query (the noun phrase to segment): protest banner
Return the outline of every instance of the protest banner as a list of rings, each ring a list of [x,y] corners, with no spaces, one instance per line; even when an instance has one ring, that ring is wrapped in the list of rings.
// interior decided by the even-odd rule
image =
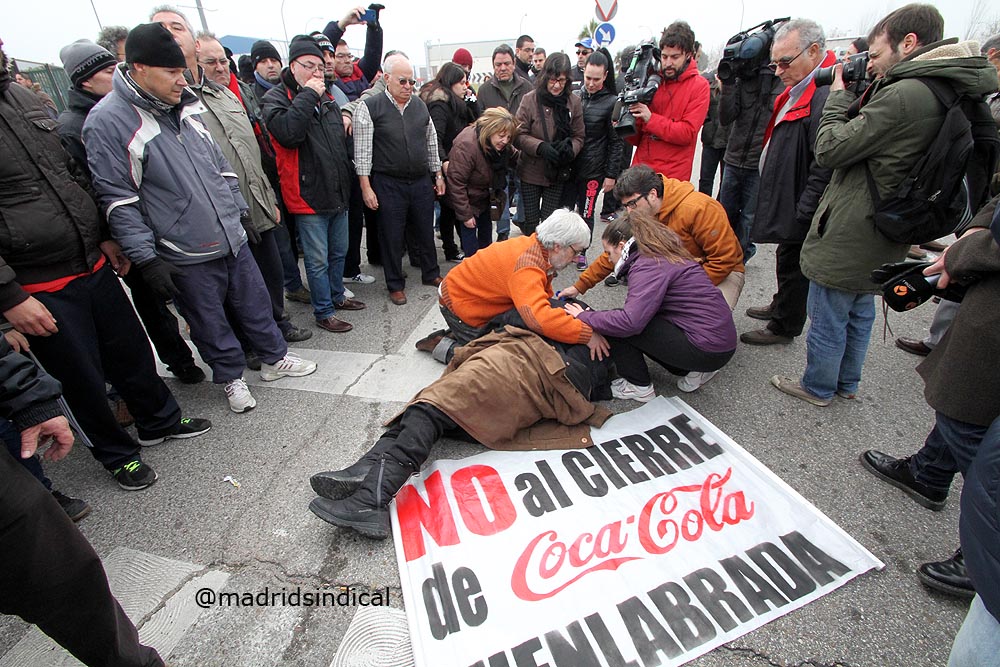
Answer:
[[[882,563],[773,473],[683,401],[660,397],[639,409],[615,416],[593,434],[593,448],[539,452],[489,452],[456,461],[437,461],[402,487],[391,507],[394,538],[415,662],[418,667],[641,667],[679,665],[814,600]]]

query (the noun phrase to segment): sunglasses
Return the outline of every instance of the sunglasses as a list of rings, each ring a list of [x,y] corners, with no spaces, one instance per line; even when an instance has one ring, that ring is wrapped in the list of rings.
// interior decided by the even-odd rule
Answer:
[[[404,86],[408,85],[412,87],[416,85],[417,81],[413,79],[401,78],[396,79],[400,85]]]

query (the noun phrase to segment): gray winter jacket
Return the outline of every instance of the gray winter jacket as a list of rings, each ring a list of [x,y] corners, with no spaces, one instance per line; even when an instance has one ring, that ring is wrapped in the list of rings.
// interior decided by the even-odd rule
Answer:
[[[113,89],[89,114],[82,133],[99,203],[106,212],[112,234],[132,261],[140,266],[158,256],[177,265],[192,265],[236,254],[248,239],[240,223],[240,214],[249,208],[240,192],[238,178],[200,116],[207,109],[188,88],[184,90],[179,105],[169,106],[140,89],[128,76],[125,64],[115,71]]]

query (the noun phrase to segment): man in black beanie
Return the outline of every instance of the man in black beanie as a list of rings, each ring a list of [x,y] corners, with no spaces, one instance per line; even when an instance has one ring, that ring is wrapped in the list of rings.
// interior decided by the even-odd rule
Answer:
[[[126,42],[127,70],[114,79],[114,90],[91,112],[84,127],[84,140],[94,176],[94,185],[115,238],[161,299],[171,299],[190,326],[191,336],[204,361],[213,369],[213,382],[224,385],[231,409],[241,414],[257,405],[243,378],[245,355],[225,315],[227,305],[262,360],[261,379],[268,381],[287,376],[302,376],[315,372],[316,364],[290,354],[272,315],[271,304],[259,269],[248,249],[243,220],[250,210],[240,191],[238,177],[199,115],[207,109],[187,86],[185,57],[170,30],[158,22],[134,27]]]
[[[277,50],[268,40],[258,40],[251,46],[250,59],[254,70],[255,84],[255,93],[261,101],[267,91],[279,83],[282,64],[281,57]]]
[[[109,263],[120,266],[120,252],[108,251],[100,214],[90,195],[90,181],[65,151],[52,128],[37,122],[46,115],[36,97],[19,86],[11,86],[6,67],[0,67],[0,143],[10,148],[0,166],[0,187],[4,192],[3,224],[8,233],[0,241],[0,313],[30,341],[31,349],[49,372],[62,383],[64,396],[94,447],[90,451],[126,491],[144,489],[156,481],[158,475],[142,461],[139,443],[117,423],[105,397],[106,380],[118,389],[135,419],[140,443],[155,444],[171,438],[191,438],[208,430],[212,424],[202,419],[184,419],[173,395],[159,376],[143,330]],[[28,243],[11,243],[16,238],[28,239]],[[0,66],[7,63],[0,50]]]

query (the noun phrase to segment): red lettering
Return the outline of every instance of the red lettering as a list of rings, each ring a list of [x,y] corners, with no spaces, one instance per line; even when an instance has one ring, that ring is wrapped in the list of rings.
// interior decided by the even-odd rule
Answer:
[[[474,465],[456,471],[451,479],[451,486],[456,499],[459,511],[467,528],[476,535],[487,536],[496,534],[510,527],[514,522],[517,516],[516,510],[497,471],[492,466]],[[477,480],[482,488],[482,492],[493,516],[491,521],[486,515],[483,504],[483,499],[473,484],[473,480]]]
[[[459,535],[445,491],[441,471],[435,471],[425,480],[424,484],[428,499],[426,503],[412,483],[404,485],[396,496],[395,501],[406,562],[423,557],[426,552],[423,530],[440,546],[451,546],[459,543]]]

